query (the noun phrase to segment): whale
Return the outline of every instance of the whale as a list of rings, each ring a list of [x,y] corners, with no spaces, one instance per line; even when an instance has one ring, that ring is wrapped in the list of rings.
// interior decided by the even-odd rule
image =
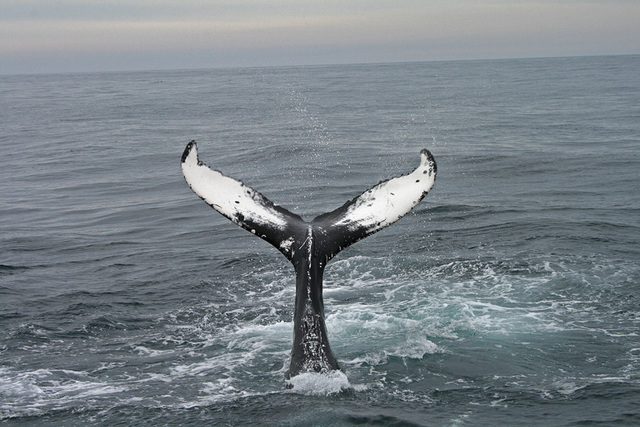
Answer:
[[[436,180],[437,166],[433,155],[425,148],[420,153],[420,162],[417,168],[410,173],[383,181],[332,211],[320,215],[310,221],[306,221],[300,216],[274,203],[257,191],[239,181],[209,167],[199,160],[196,141],[189,141],[181,157],[181,168],[185,179],[192,191],[214,209],[237,225],[270,243],[292,263],[295,273],[296,285],[292,351],[287,379],[306,373],[326,374],[341,369],[330,347],[325,322],[323,296],[323,274],[327,263],[341,251],[356,242],[394,223],[413,209],[430,191]]]

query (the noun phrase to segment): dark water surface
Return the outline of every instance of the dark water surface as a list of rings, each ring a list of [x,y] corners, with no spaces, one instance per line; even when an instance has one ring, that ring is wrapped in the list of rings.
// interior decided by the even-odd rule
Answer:
[[[250,425],[571,425],[640,424],[640,84],[638,56],[307,67],[14,76],[0,78],[0,423],[31,425]],[[183,148],[190,139],[197,139],[202,159],[308,219],[338,206],[380,181],[414,169],[422,147],[432,151],[438,162],[438,181],[428,197],[405,219],[340,253],[324,273],[328,336],[347,377],[312,378],[292,392],[283,386],[292,342],[294,270],[276,250],[228,222],[198,199],[185,184],[178,165]]]

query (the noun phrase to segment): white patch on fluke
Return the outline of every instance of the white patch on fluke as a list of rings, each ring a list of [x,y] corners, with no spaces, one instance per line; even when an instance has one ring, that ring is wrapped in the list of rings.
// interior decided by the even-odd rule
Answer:
[[[335,225],[343,225],[351,229],[365,227],[372,233],[393,223],[409,212],[424,196],[432,187],[435,182],[436,175],[433,161],[425,153],[421,152],[421,164],[410,174],[388,180],[381,183],[359,196]]]
[[[292,237],[289,238],[281,242],[279,246],[280,248],[281,249],[288,252],[295,241],[296,240]]]
[[[286,218],[280,213],[264,202],[264,197],[259,193],[241,182],[224,175],[220,171],[213,170],[198,160],[197,148],[194,143],[191,149],[181,165],[183,174],[191,189],[208,204],[235,223],[241,225],[243,219],[249,220],[259,224],[263,224],[282,229],[286,226]]]

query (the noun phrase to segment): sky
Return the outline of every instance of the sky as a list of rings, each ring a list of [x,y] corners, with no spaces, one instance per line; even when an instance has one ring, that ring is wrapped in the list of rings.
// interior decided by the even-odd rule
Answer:
[[[0,0],[0,74],[175,69],[385,62],[629,54],[640,54],[640,0],[485,0],[118,0]]]

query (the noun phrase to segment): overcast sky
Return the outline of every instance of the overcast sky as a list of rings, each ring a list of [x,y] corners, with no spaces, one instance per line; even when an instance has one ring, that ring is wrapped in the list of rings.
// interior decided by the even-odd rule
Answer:
[[[461,59],[562,56],[640,53],[640,0],[530,0],[439,0],[151,0],[104,1],[82,0],[0,0],[0,73],[26,73],[155,69],[177,69],[210,67],[412,61]]]

